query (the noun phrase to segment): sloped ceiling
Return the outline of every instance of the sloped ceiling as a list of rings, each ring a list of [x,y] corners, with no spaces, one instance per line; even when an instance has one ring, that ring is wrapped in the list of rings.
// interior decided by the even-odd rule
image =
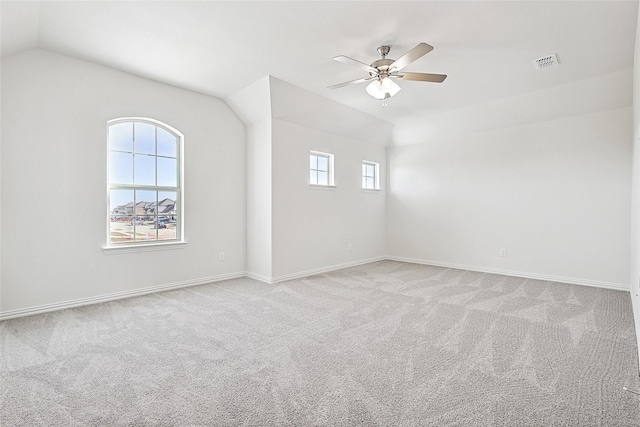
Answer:
[[[227,97],[227,102],[247,126],[268,119],[278,119],[294,123],[314,129],[337,134],[383,146],[391,145],[393,124],[337,102],[270,76],[268,76]]]
[[[456,120],[469,119],[470,110],[480,112],[485,104],[493,107],[495,114],[505,117],[498,126],[522,122],[522,118],[513,114],[514,102],[528,102],[531,93],[572,93],[571,86],[593,80],[598,86],[589,101],[589,107],[616,108],[630,105],[630,99],[619,87],[622,83],[631,93],[631,81],[625,73],[633,67],[638,1],[437,1],[309,2],[305,1],[99,2],[21,2],[1,1],[2,56],[37,47],[81,58],[156,80],[226,99],[236,92],[269,75],[395,125],[394,144],[420,143],[444,121],[449,132],[465,127],[451,126]],[[442,73],[449,75],[443,84],[400,81],[402,91],[390,100],[387,109],[365,93],[365,84],[330,90],[326,86],[363,77],[361,70],[332,60],[335,55],[344,55],[368,63],[378,58],[376,47],[385,43],[392,47],[389,57],[396,58],[420,42],[430,43],[436,49],[407,67],[406,71]],[[533,59],[556,53],[561,65],[543,70],[533,69]],[[549,119],[582,112],[573,106],[566,109],[556,108],[544,116]],[[610,79],[623,76],[605,102],[598,102]]]

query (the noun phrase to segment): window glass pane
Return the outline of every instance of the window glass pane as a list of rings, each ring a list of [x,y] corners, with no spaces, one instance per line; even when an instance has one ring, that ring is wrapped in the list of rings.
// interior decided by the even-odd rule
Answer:
[[[109,209],[111,215],[131,215],[133,211],[134,194],[134,190],[122,189],[111,189],[109,196]]]
[[[327,171],[328,171],[328,158],[323,156],[318,156],[318,170]]]
[[[158,194],[158,201],[157,214],[159,219],[169,221],[176,221],[178,213],[177,194],[176,192],[159,191]]]
[[[156,226],[159,240],[177,239],[177,223],[178,213],[177,192],[158,192],[159,205],[158,206],[158,213]]]
[[[317,170],[318,162],[318,157],[314,155],[310,155],[310,169],[312,169]]]
[[[328,185],[328,176],[327,172],[319,171],[318,170],[318,174],[317,183],[319,185]]]
[[[317,179],[317,171],[315,170],[311,170],[310,173],[310,184],[316,185],[318,184]]]
[[[155,126],[147,123],[142,123],[136,122],[134,128],[134,145],[136,153],[155,154],[156,153],[155,146]]]
[[[154,216],[151,213],[156,201],[156,191],[148,190],[135,190],[135,207],[133,220],[135,224],[135,241],[146,240],[155,240],[156,236],[155,231],[152,229]]]
[[[135,209],[134,202],[134,191],[123,189],[112,189],[109,196],[110,202],[110,235],[109,237],[111,242],[125,242],[134,240],[134,231],[135,227],[133,222]]]
[[[132,152],[133,150],[133,123],[129,122],[120,123],[109,126],[109,146],[110,150],[116,150]]]
[[[138,217],[139,221],[143,223],[151,226],[155,220],[155,216],[151,215],[143,215]]]
[[[135,156],[135,172],[134,183],[140,185],[155,185],[155,156],[143,155],[139,154]]]
[[[120,184],[133,184],[133,155],[129,153],[111,151],[109,159],[109,179],[111,183]]]
[[[176,234],[177,230],[175,220],[174,222],[158,219],[157,226],[158,240],[165,240],[176,239]]]
[[[157,236],[156,234],[154,216],[148,215],[137,215],[135,218],[135,241],[141,241],[156,240]]]
[[[161,128],[157,128],[157,155],[177,158],[177,137],[171,133]]]
[[[362,165],[362,176],[366,176],[367,172],[367,166],[364,162]]]
[[[366,165],[367,169],[367,176],[372,177],[374,176],[374,165],[368,164]]]
[[[177,187],[177,159],[173,158],[168,158],[158,157],[157,160],[158,173],[157,182],[157,186],[166,186]]]
[[[151,209],[155,206],[157,192],[152,190],[135,190],[136,215],[144,215],[148,214]]]
[[[111,243],[128,242],[133,241],[133,237],[134,227],[131,221],[131,217],[127,216],[121,216],[115,215],[110,217],[110,234],[109,238]]]
[[[367,177],[367,184],[366,188],[373,189],[375,188],[375,184],[374,179],[373,177]]]

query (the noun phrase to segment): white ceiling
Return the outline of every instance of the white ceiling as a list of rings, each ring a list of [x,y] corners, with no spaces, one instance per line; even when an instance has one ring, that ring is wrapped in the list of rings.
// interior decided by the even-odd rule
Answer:
[[[33,2],[1,1],[2,56],[37,47],[92,61],[135,74],[225,99],[268,74],[392,123],[418,122],[436,115],[486,104],[630,69],[633,65],[638,1],[629,1],[409,1],[291,1],[223,2],[219,1]],[[396,59],[419,42],[427,42],[436,48],[404,70],[449,74],[443,84],[399,81],[402,91],[389,101],[388,109],[365,93],[365,84],[330,90],[326,86],[363,77],[364,72],[331,59],[337,55],[344,55],[368,63],[378,58],[376,47],[385,43],[392,47],[389,57]],[[543,70],[534,69],[532,60],[556,53],[561,65]]]

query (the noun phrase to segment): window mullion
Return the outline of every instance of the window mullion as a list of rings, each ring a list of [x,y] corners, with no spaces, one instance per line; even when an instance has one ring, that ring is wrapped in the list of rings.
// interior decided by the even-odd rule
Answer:
[[[135,243],[137,234],[136,233],[136,226],[137,228],[136,222],[136,218],[137,214],[136,210],[137,202],[137,191],[134,190],[133,195],[133,202],[132,211],[133,233],[133,240]]]
[[[132,189],[143,190],[156,191],[154,190],[163,191],[179,191],[180,187],[162,186],[136,185],[120,184],[109,184],[109,189]]]
[[[153,233],[155,241],[158,241],[159,236],[158,231],[159,223],[158,225],[157,215],[159,207],[158,202],[158,192],[157,188],[158,178],[158,170],[157,147],[157,127],[154,127],[153,138],[154,138],[153,147],[153,169],[154,167],[153,176],[153,192],[154,196],[155,206],[154,214],[152,218],[153,228],[154,232]]]
[[[136,160],[135,162],[136,156],[136,126],[134,122],[132,128],[133,126],[132,155],[132,163],[133,161],[132,170],[133,175],[132,178],[132,183],[135,184],[136,180]]]

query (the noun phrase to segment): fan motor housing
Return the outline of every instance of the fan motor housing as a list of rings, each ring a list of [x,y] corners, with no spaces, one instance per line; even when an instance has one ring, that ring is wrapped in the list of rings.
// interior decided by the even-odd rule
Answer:
[[[383,58],[375,61],[370,64],[371,66],[372,67],[382,71],[386,71],[389,69],[389,65],[391,65],[396,60]]]

